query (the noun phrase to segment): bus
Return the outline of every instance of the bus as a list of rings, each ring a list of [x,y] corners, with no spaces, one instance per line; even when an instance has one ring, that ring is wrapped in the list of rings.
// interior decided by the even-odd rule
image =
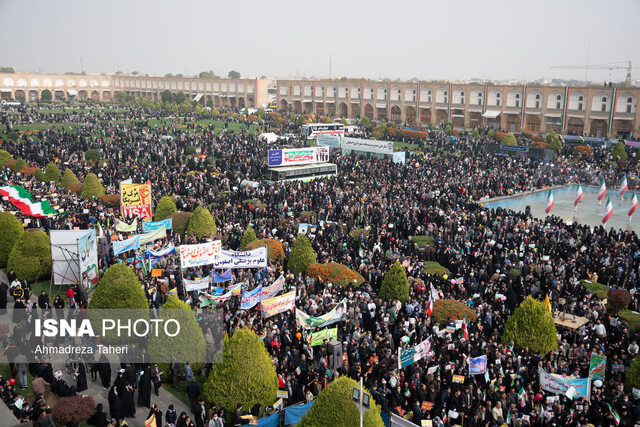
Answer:
[[[327,135],[344,137],[344,125],[340,123],[331,123],[327,124],[321,123],[313,123],[311,124],[306,124],[302,125],[300,133],[302,137],[308,139],[308,140],[317,138],[317,136],[323,135]]]
[[[277,167],[269,168],[267,174],[267,182],[287,181],[298,180],[306,182],[318,178],[330,178],[337,175],[337,168],[336,164],[330,163],[318,163],[314,164],[302,165],[295,166]]]

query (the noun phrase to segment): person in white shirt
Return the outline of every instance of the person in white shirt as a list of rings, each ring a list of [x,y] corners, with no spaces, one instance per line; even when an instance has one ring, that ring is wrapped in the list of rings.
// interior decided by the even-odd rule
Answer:
[[[637,343],[636,340],[633,340],[631,344],[628,347],[628,351],[630,355],[632,355],[637,356],[640,350],[640,348]]]
[[[592,326],[592,329],[598,337],[605,337],[606,335],[606,329],[605,327],[600,320],[597,320],[597,321],[596,325]]]

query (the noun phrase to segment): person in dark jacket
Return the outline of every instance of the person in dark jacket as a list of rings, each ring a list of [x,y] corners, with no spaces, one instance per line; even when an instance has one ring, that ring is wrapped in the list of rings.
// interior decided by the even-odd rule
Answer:
[[[176,423],[177,419],[177,413],[174,408],[173,404],[170,404],[165,414],[165,421],[168,427],[174,427]]]
[[[103,404],[100,403],[96,405],[94,414],[91,416],[87,422],[90,425],[94,425],[98,427],[105,427],[108,425],[107,414],[103,410]]]

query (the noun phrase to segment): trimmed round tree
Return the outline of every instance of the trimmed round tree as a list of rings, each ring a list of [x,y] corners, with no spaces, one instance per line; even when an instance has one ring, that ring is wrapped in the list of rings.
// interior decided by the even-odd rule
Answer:
[[[203,207],[199,206],[194,211],[186,230],[187,235],[195,234],[199,239],[205,236],[209,236],[217,233],[217,230],[215,222],[209,210]]]
[[[290,252],[287,262],[287,269],[291,270],[293,274],[298,275],[298,273],[305,273],[310,265],[317,262],[316,255],[307,236],[303,234],[298,234]]]
[[[101,159],[101,155],[99,151],[95,149],[88,149],[84,154],[85,160],[95,162],[100,160]]]
[[[189,212],[177,212],[169,216],[172,220],[172,225],[175,233],[183,235],[186,231],[193,213]]]
[[[16,172],[20,172],[20,171],[28,166],[26,162],[21,158],[18,158],[13,168],[13,171]]]
[[[93,197],[99,197],[105,195],[105,190],[103,186],[97,176],[93,173],[86,174],[85,180],[82,187],[81,194],[82,196],[90,198]]]
[[[0,150],[0,167],[4,167],[6,163],[13,160],[13,159],[9,152],[8,152],[4,150]]]
[[[51,162],[46,165],[44,177],[45,177],[45,181],[49,182],[52,181],[58,183],[61,179],[61,173],[58,167],[55,163]]]
[[[248,244],[256,240],[258,238],[257,237],[253,228],[249,227],[248,228],[243,235],[240,245],[239,250],[244,250]]]
[[[380,290],[379,295],[381,299],[386,300],[398,299],[399,301],[404,302],[409,298],[409,286],[405,268],[397,260],[386,273],[383,279]]]
[[[260,240],[255,240],[246,245],[245,250],[251,250],[255,249],[259,247],[267,247],[267,252],[268,260],[274,262],[282,262],[284,259],[284,251],[283,246],[281,242],[275,239],[258,239]]]
[[[152,362],[171,361],[174,354],[181,363],[205,361],[205,349],[206,345],[203,333],[197,322],[194,311],[184,302],[175,296],[169,295],[168,299],[163,305],[159,313],[159,317],[165,321],[172,319],[176,320],[180,326],[180,332],[177,336],[173,337],[164,334],[164,328],[159,328],[159,336],[151,335],[148,342],[148,351],[149,357]],[[169,363],[162,363],[160,366],[161,371],[169,373],[170,368]],[[192,363],[192,369],[196,372],[200,370],[200,363]],[[170,328],[168,332],[172,333],[174,331]]]
[[[104,274],[95,289],[89,304],[89,309],[148,309],[149,307],[147,299],[140,282],[138,278],[130,267],[123,263],[119,263],[111,266]]]
[[[507,344],[513,341],[520,348],[528,348],[544,356],[557,348],[557,330],[552,316],[543,302],[539,302],[529,295],[514,312],[512,316],[507,320],[502,337],[502,342]]]
[[[73,185],[75,184],[79,184],[79,180],[78,179],[73,172],[73,171],[67,168],[64,173],[61,179],[61,184],[63,188],[68,189]]]
[[[164,195],[166,196],[162,196],[157,205],[155,210],[154,221],[160,221],[165,219],[177,212],[176,204],[172,196]]]
[[[39,229],[27,229],[19,238],[15,243],[10,253],[7,264],[7,270],[14,270],[19,280],[26,280],[31,283],[36,281],[40,278],[50,277],[52,269],[52,262],[49,236],[43,231]]]
[[[624,289],[609,289],[607,295],[607,311],[615,315],[622,310],[626,309],[630,303],[632,298],[631,294],[628,290]]]
[[[477,315],[472,309],[465,304],[456,300],[450,299],[438,299],[433,304],[433,308],[432,317],[434,321],[440,323],[441,325],[449,321],[466,319],[469,322],[473,322],[477,320]]]
[[[325,264],[313,263],[306,269],[306,275],[315,279],[319,277],[323,282],[330,282],[334,285],[344,287],[353,286],[355,289],[364,283],[364,277],[359,273],[342,264],[333,262]]]
[[[208,403],[215,402],[218,407],[235,408],[239,402],[246,408],[252,408],[257,402],[265,406],[273,404],[276,400],[276,393],[279,387],[276,371],[269,354],[260,338],[251,330],[245,327],[236,331],[231,338],[225,335],[223,346],[223,362],[213,364],[208,378],[203,387],[203,395]]]
[[[39,168],[34,171],[34,177],[37,181],[42,182],[46,181],[45,173],[40,169]]]
[[[354,387],[359,389],[359,383],[350,378],[343,376],[328,384],[326,388],[321,391],[317,398],[315,403],[307,414],[298,425],[300,427],[324,427],[347,426],[359,426],[360,416],[356,403],[352,400],[352,396]],[[380,407],[372,398],[370,401],[370,409],[363,413],[363,426],[370,427],[383,427],[384,425],[380,413]],[[371,393],[365,388],[366,393]]]
[[[17,242],[24,232],[22,225],[18,219],[12,214],[8,212],[0,212],[0,268],[3,268],[7,266],[9,255],[15,244]]]

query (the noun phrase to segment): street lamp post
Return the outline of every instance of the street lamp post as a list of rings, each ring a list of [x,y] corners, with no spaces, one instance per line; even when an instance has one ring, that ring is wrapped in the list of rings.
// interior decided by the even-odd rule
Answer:
[[[363,380],[360,376],[360,384],[359,388],[355,387],[353,389],[352,399],[357,405],[360,416],[360,427],[363,427],[363,415],[370,407],[370,394],[363,392]]]

